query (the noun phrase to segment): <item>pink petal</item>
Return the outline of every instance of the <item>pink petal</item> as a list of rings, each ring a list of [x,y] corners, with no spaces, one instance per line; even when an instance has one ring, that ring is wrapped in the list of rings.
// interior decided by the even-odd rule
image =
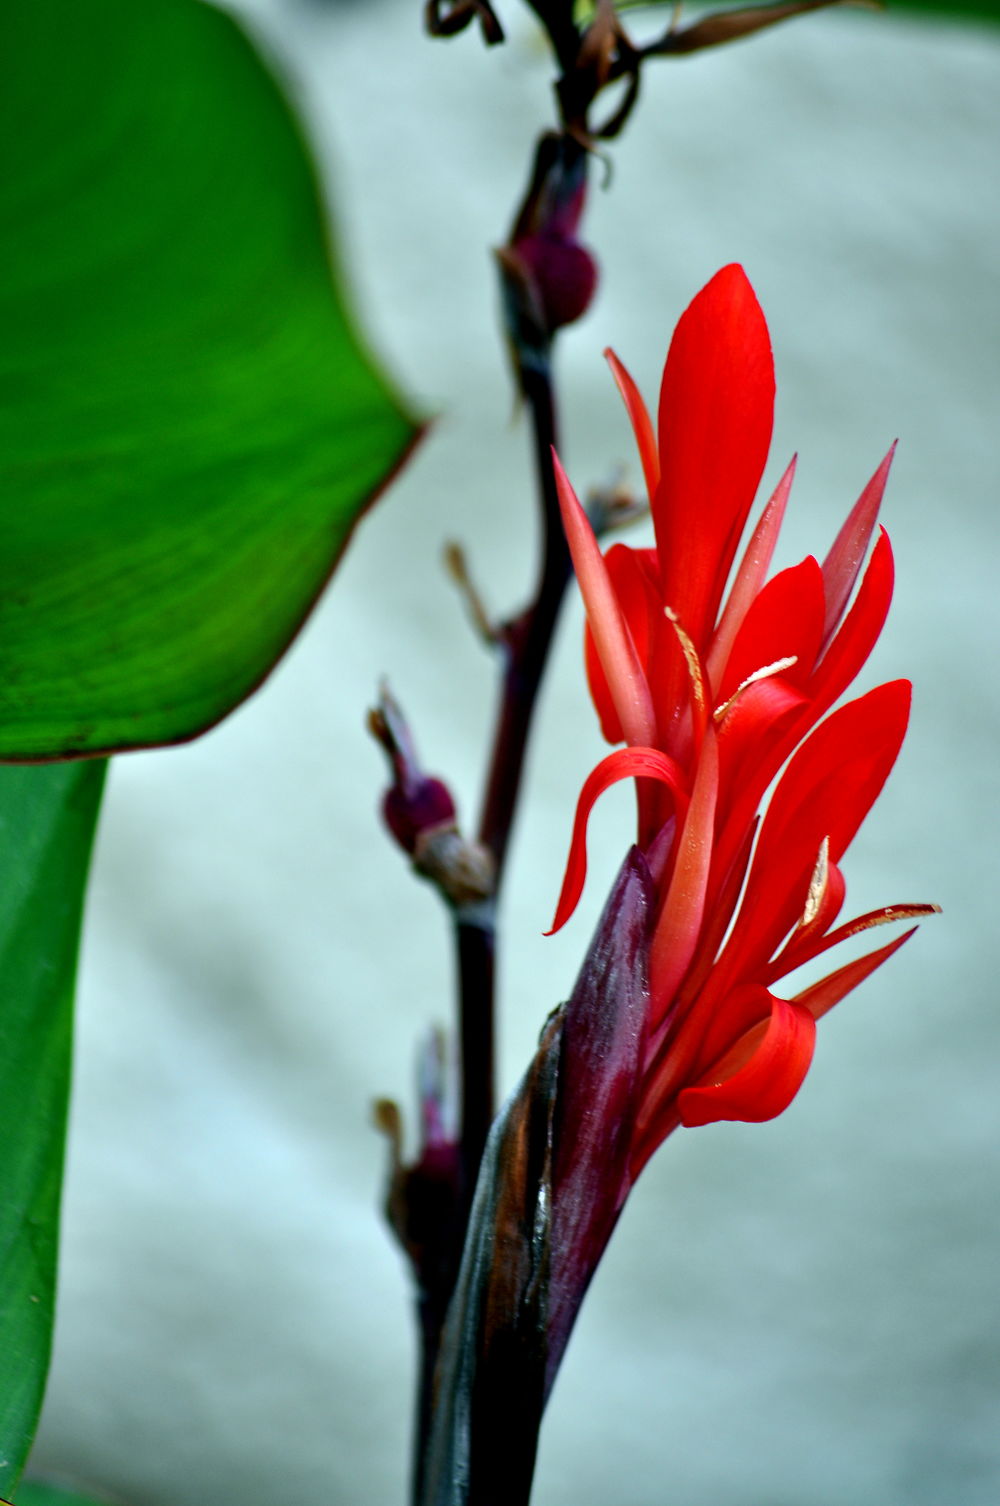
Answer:
[[[895,441],[878,469],[865,488],[841,529],[823,564],[823,572],[827,602],[826,619],[824,625],[824,641],[829,640],[845,608],[861,566],[878,514],[896,447]]]
[[[604,353],[625,404],[632,427],[639,452],[650,504],[658,487],[660,476],[660,466],[652,424],[646,405],[631,375],[610,347]]]
[[[622,730],[629,743],[649,745],[655,741],[656,722],[648,685],[593,531],[554,450],[552,458],[563,524],[597,650]]]
[[[666,1013],[675,992],[694,956],[704,912],[704,904],[712,854],[712,838],[718,787],[718,749],[714,728],[710,725],[706,731],[689,806],[677,847],[677,858],[662,911],[656,925],[650,955],[650,973],[652,1004],[651,1023],[654,1030]]]
[[[650,779],[664,784],[671,790],[678,813],[682,815],[687,806],[688,797],[683,773],[671,759],[657,749],[646,747],[634,747],[615,751],[601,760],[585,781],[579,796],[564,879],[552,925],[545,935],[552,935],[564,925],[575,909],[583,889],[587,870],[586,835],[590,812],[599,796],[615,783],[625,778]]]
[[[797,457],[793,457],[769,501],[755,529],[745,552],[707,655],[707,666],[713,687],[718,687],[735,636],[751,604],[763,585],[776,546],[796,468]]]
[[[749,1031],[711,1071],[711,1082],[683,1089],[677,1099],[681,1124],[692,1127],[722,1120],[764,1122],[777,1116],[791,1103],[803,1081],[811,1063],[815,1042],[815,1021],[808,1009],[797,1003],[771,996],[771,1014],[766,1024]]]
[[[623,544],[614,544],[604,557],[606,568],[639,661],[649,682],[649,662],[654,625],[662,614],[659,603],[658,570],[654,548],[637,550]],[[612,743],[623,742],[625,738],[596,646],[589,621],[585,628],[585,662],[588,684],[605,738]]]

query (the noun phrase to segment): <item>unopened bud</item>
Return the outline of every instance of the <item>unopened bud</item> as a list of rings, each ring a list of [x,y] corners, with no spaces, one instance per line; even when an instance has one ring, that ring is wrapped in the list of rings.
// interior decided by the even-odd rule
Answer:
[[[382,805],[382,813],[389,830],[408,854],[414,855],[420,842],[431,832],[442,828],[454,829],[456,810],[450,792],[441,780],[425,777],[413,782],[409,787],[394,784],[385,794]]]
[[[382,814],[393,837],[413,861],[414,868],[437,888],[448,904],[458,909],[474,906],[492,897],[495,889],[495,861],[487,848],[463,837],[457,826],[455,803],[447,786],[440,779],[425,774],[419,763],[412,736],[400,708],[383,685],[378,706],[369,712],[368,727],[388,756],[394,780],[382,800]]]
[[[369,712],[368,723],[369,729],[388,755],[394,781],[383,798],[382,813],[389,830],[403,849],[413,857],[421,843],[430,833],[455,829],[456,808],[448,787],[439,779],[425,774],[419,763],[411,733],[399,706],[383,685],[378,706]]]
[[[580,318],[589,306],[597,284],[597,265],[592,255],[576,238],[586,199],[587,150],[572,136],[549,132],[539,141],[532,177],[509,240],[497,253],[502,273],[509,331],[515,346],[545,341],[558,329]]]

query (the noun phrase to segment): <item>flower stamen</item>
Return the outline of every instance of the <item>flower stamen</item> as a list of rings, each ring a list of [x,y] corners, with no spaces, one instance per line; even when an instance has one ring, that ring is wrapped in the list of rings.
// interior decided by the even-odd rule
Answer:
[[[822,840],[810,883],[800,925],[804,928],[813,923],[819,914],[827,890],[829,879],[829,854],[830,842],[828,834]]]
[[[798,655],[792,655],[780,659],[762,667],[747,676],[725,702],[714,710],[713,715],[716,725],[720,724],[742,693],[750,686],[764,679],[781,673],[798,663]]]

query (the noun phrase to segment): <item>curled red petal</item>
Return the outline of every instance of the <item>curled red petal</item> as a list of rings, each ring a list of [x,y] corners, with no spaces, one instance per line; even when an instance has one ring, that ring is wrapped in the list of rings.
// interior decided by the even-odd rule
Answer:
[[[665,784],[673,793],[676,811],[681,815],[687,806],[688,798],[683,772],[675,762],[657,749],[646,747],[633,747],[618,750],[608,755],[593,769],[583,785],[577,806],[566,869],[553,923],[546,935],[552,935],[564,925],[575,909],[583,889],[587,870],[586,833],[590,813],[598,797],[615,783],[625,778],[650,779]]]
[[[763,313],[743,269],[735,264],[722,268],[696,296],[679,321],[669,349],[660,392],[658,430],[661,473],[657,494],[651,499],[663,581],[664,599],[674,608],[699,650],[703,651],[767,457],[773,423],[774,377],[770,340]]]
[[[653,427],[647,407],[633,379],[627,369],[609,347],[604,353],[626,407],[639,452],[649,499],[651,503],[659,483],[660,467]]]
[[[712,1080],[683,1089],[677,1098],[680,1122],[688,1128],[722,1120],[764,1122],[777,1116],[791,1103],[806,1075],[815,1049],[815,1017],[802,1004],[772,996],[769,1020],[746,1033],[716,1065],[708,1075]]]

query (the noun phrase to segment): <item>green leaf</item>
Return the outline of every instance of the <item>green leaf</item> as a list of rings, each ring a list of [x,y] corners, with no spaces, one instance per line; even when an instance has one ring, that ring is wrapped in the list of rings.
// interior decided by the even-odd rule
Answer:
[[[925,12],[943,18],[958,20],[974,19],[1000,21],[1000,0],[953,0],[911,0],[887,0],[890,12],[910,10]]]
[[[102,1498],[89,1494],[81,1494],[64,1487],[36,1481],[25,1481],[17,1491],[16,1506],[109,1506]]]
[[[0,872],[0,1286],[0,1496],[9,1497],[23,1467],[34,1434],[47,1371],[52,1331],[60,1194],[72,1041],[72,1000],[83,891],[105,767],[101,761],[76,765],[0,768],[0,838],[4,857]]]
[[[413,442],[417,431],[359,346],[333,282],[316,182],[288,104],[234,21],[195,0],[33,0],[0,8],[0,230],[6,253],[0,292],[0,644],[0,758],[47,757],[183,740],[212,725],[258,685],[291,640],[325,583],[355,521]]]
[[[961,19],[975,18],[1000,20],[1000,0],[875,0],[892,12],[910,9],[936,13],[942,17]],[[675,0],[615,0],[615,9],[620,12],[671,8]],[[574,0],[574,20],[581,26],[590,24],[596,13],[596,0]],[[712,13],[737,12],[742,9],[780,9],[780,0],[774,0],[773,6],[749,6],[745,0],[734,1],[730,4],[722,3],[710,7]],[[852,0],[839,0],[845,6],[850,7]],[[857,0],[859,7],[865,0]],[[838,0],[830,0],[835,5]]]

